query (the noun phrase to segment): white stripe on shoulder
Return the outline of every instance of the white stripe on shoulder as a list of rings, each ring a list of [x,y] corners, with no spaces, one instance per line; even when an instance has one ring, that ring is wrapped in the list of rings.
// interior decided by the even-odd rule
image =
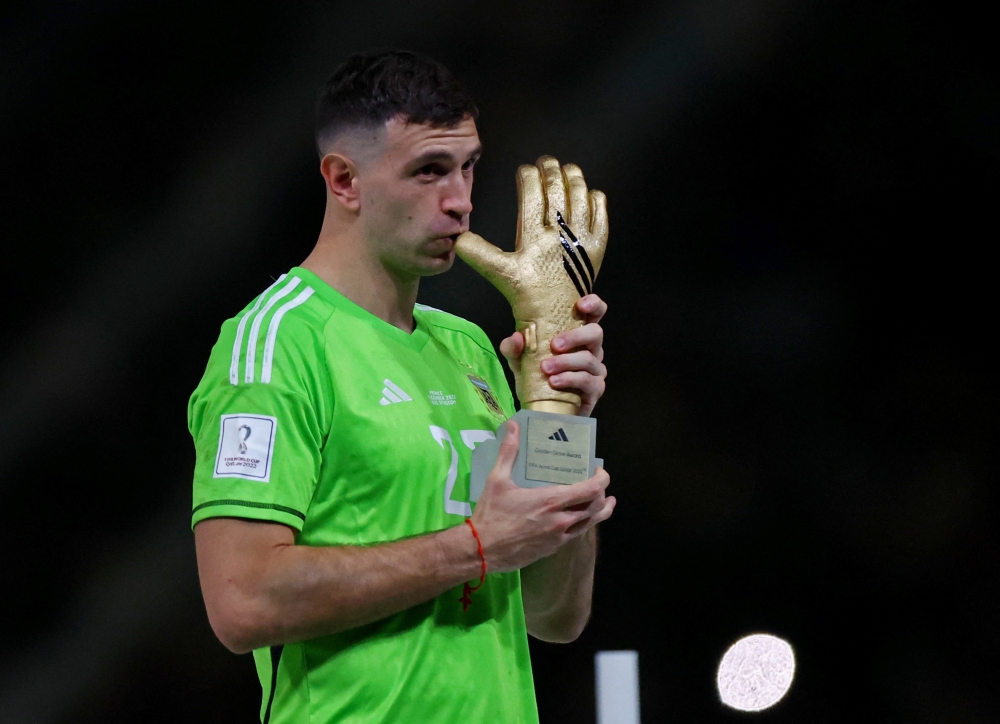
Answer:
[[[414,303],[414,311],[428,312],[432,312],[436,313],[464,321],[467,321],[460,317],[450,312],[431,306],[419,303]]]
[[[233,347],[230,371],[230,381],[232,385],[238,385],[238,371],[239,361],[245,329],[248,319],[257,311],[268,292],[286,278],[286,274],[282,274],[266,289],[259,295],[255,304],[241,319],[238,325],[235,339]]]
[[[250,383],[254,382],[256,349],[260,326],[264,318],[270,310],[278,301],[292,292],[301,281],[300,277],[293,277],[288,283],[274,294],[256,316],[252,324],[247,345],[244,382]]]
[[[293,299],[280,307],[273,316],[269,324],[264,350],[261,379],[261,383],[270,383],[271,378],[274,349],[279,326],[284,315],[292,309],[306,302],[314,292],[313,288],[307,287]]]

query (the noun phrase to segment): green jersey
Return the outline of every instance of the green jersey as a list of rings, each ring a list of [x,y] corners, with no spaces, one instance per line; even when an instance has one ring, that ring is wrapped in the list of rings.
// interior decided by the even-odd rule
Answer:
[[[477,325],[421,304],[414,309],[415,331],[410,335],[356,306],[306,269],[294,268],[233,319],[224,324],[202,380],[190,399],[188,418],[197,453],[192,526],[209,517],[225,516],[272,521],[294,528],[299,546],[374,545],[461,525],[470,512],[469,477],[472,450],[513,413],[513,400],[492,345]],[[518,573],[490,574],[465,612],[459,587],[386,619],[342,633],[253,652],[263,689],[261,718],[269,723],[538,722]]]

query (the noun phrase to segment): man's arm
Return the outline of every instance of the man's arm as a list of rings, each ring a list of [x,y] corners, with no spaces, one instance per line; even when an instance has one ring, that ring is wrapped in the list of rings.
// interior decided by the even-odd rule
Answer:
[[[244,653],[259,647],[331,634],[375,621],[425,601],[479,575],[480,562],[475,541],[467,525],[412,539],[367,547],[318,547],[294,545],[294,530],[281,524],[232,518],[214,518],[197,523],[195,530],[199,575],[210,622],[220,641],[234,653]]]
[[[602,494],[588,503],[586,509],[587,531],[559,548],[556,552],[525,567],[521,572],[523,601],[528,632],[536,638],[553,643],[568,643],[579,637],[586,625],[590,616],[597,546],[597,534],[596,523],[608,519],[614,510],[616,499],[602,493],[610,481],[606,472],[600,467],[593,479],[601,484]]]
[[[576,639],[582,632],[590,616],[597,543],[596,527],[590,526],[586,534],[576,537],[551,556],[541,559],[522,570],[522,593],[528,630],[533,637],[552,642],[568,642]],[[607,304],[595,295],[586,295],[576,304],[585,321],[583,326],[559,335],[552,341],[553,356],[542,362],[542,369],[554,389],[572,389],[582,395],[580,415],[589,416],[604,392],[607,370],[603,363],[603,331],[599,324],[607,310]],[[588,520],[602,521],[611,515],[616,502],[615,498],[602,495],[588,503]],[[501,351],[513,368],[523,351],[523,337],[516,333],[501,343]],[[605,470],[599,469],[593,480],[600,480],[604,489],[610,481]]]
[[[596,529],[592,529],[561,548],[553,555],[538,561],[522,570],[521,574],[523,599],[527,629],[536,638],[553,643],[568,643],[579,637],[589,619],[593,587],[597,540]]]
[[[466,525],[415,538],[367,547],[315,547],[294,545],[294,532],[283,525],[229,518],[204,519],[194,527],[200,579],[210,622],[221,642],[237,654],[261,647],[327,635],[364,625],[436,597],[463,582],[479,578],[481,564],[475,539]],[[516,423],[508,423],[509,429],[472,518],[483,545],[488,572],[512,572],[551,555],[605,518],[591,515],[596,501],[604,501],[605,480],[597,478],[573,485],[530,490],[518,488],[509,477],[518,449],[519,435]]]

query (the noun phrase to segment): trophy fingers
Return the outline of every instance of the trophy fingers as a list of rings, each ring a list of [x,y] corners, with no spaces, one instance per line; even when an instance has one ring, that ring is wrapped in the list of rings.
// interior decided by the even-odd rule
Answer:
[[[591,220],[590,231],[592,235],[598,242],[601,248],[601,254],[603,257],[603,249],[606,244],[609,232],[609,227],[606,195],[600,191],[595,190],[590,192],[590,198]]]
[[[544,226],[545,206],[545,198],[542,188],[541,174],[536,166],[528,165],[521,165],[518,169],[516,180],[518,196],[518,225],[515,249],[520,251],[525,240],[535,238],[538,231]]]
[[[494,285],[504,296],[509,298],[514,288],[516,280],[516,268],[513,258],[513,254],[506,253],[478,235],[471,232],[465,232],[458,237],[455,244],[455,249],[458,256],[470,266]]]
[[[576,164],[567,164],[562,167],[566,182],[568,199],[567,219],[572,227],[581,231],[590,231],[591,225],[590,200],[585,180],[581,170]]]
[[[568,216],[566,181],[563,175],[563,170],[556,158],[549,156],[542,156],[536,163],[542,179],[545,205],[544,214],[545,225],[550,228],[555,228],[557,224],[557,214]]]

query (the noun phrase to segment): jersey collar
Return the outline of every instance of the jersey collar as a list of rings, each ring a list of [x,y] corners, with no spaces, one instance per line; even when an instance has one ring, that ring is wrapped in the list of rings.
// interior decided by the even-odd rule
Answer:
[[[299,267],[294,267],[288,272],[289,276],[298,276],[316,291],[316,293],[342,311],[369,324],[378,332],[416,351],[420,351],[425,345],[429,337],[425,324],[421,324],[416,314],[414,316],[415,330],[409,334],[404,331],[369,312],[347,298],[309,270]]]

